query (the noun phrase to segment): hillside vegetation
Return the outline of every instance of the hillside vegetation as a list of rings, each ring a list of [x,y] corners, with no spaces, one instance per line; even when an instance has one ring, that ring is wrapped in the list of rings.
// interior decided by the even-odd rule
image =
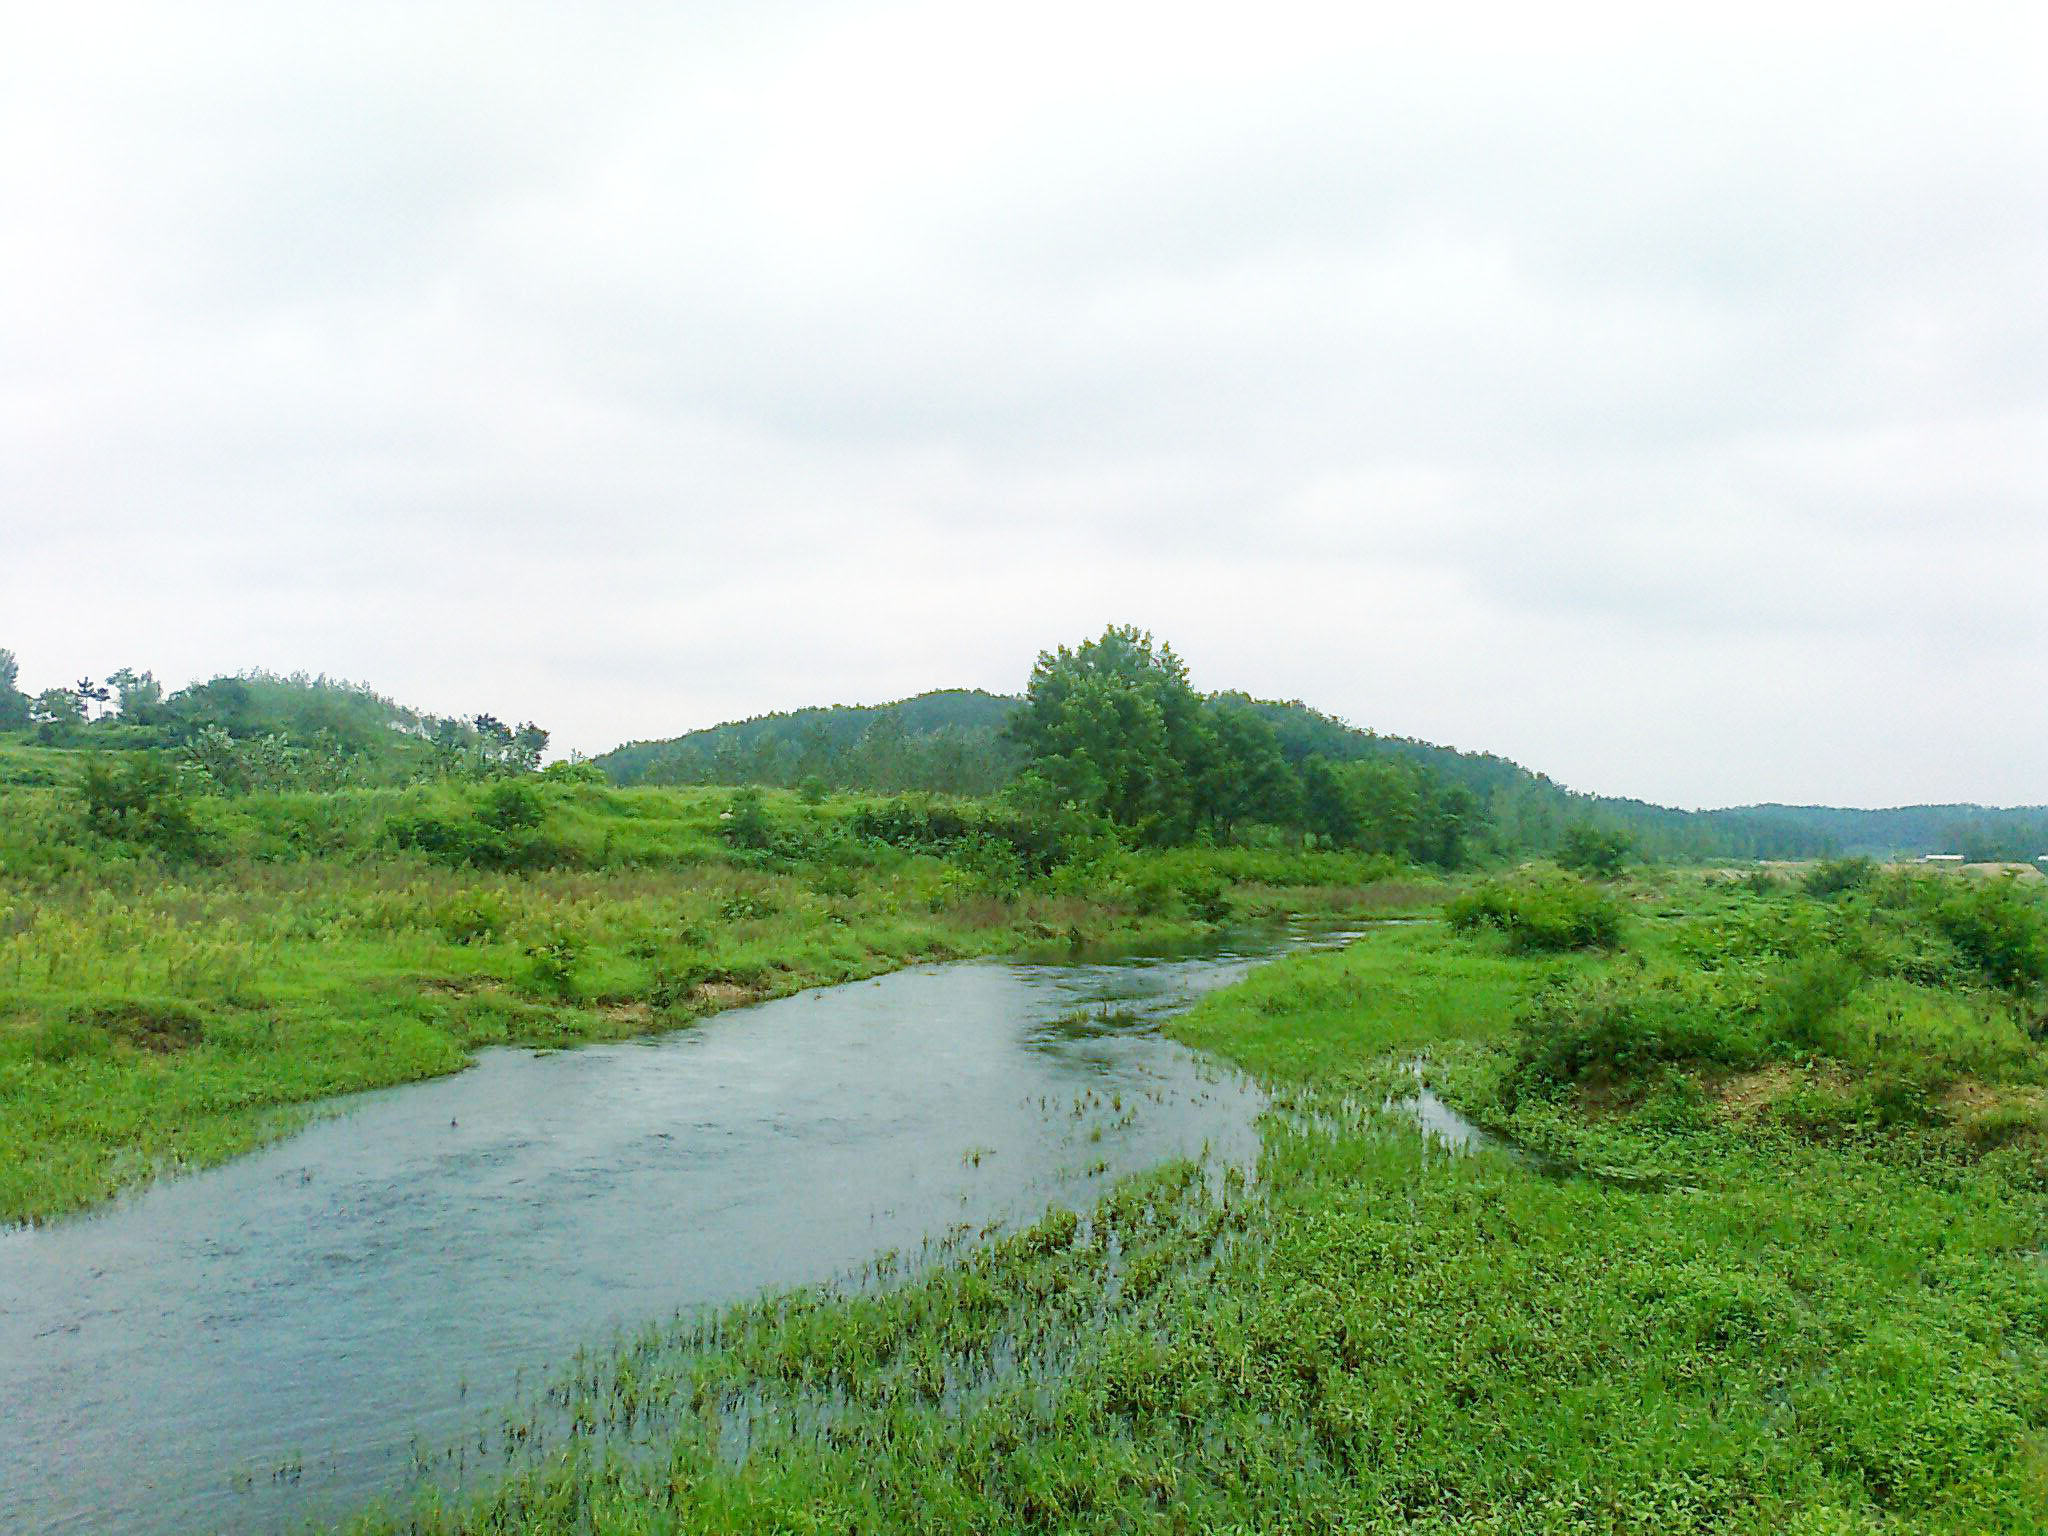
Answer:
[[[1299,775],[1313,758],[1330,765],[1370,764],[1408,772],[1414,782],[1454,787],[1470,796],[1477,845],[1490,856],[1555,853],[1577,828],[1590,825],[1624,836],[1647,857],[1661,860],[1806,859],[1861,854],[1887,859],[1950,850],[1974,862],[2031,861],[2048,852],[2048,808],[1997,809],[1971,805],[1933,805],[1874,810],[1764,804],[1694,813],[1628,798],[1577,792],[1505,758],[1355,727],[1298,701],[1274,702],[1227,691],[1206,696],[1207,703],[1261,721],[1288,767]],[[795,786],[811,780],[833,788],[987,794],[1002,789],[1030,764],[1012,732],[1026,699],[947,689],[886,705],[820,707],[715,726],[663,741],[635,742],[594,759],[618,783],[754,784]]]

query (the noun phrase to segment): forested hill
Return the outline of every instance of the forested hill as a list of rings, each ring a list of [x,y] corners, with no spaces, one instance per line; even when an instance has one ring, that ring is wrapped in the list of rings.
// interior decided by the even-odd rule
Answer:
[[[1337,762],[1397,762],[1469,789],[1486,810],[1491,841],[1501,850],[1550,850],[1571,827],[1590,823],[1626,832],[1646,854],[1680,858],[1804,858],[1856,854],[1884,857],[1950,850],[1974,859],[2031,860],[2048,850],[2048,808],[1994,809],[1965,804],[1871,810],[1773,804],[1691,812],[1634,799],[1576,792],[1505,757],[1357,728],[1298,701],[1274,702],[1228,692],[1215,697],[1249,707],[1271,726],[1285,759],[1297,766],[1314,756]],[[812,777],[832,788],[986,794],[1004,786],[1022,763],[1002,733],[1020,700],[976,690],[939,690],[888,704],[814,707],[710,727],[667,740],[630,743],[595,759],[617,783],[759,783],[794,786]]]
[[[1019,700],[976,690],[937,690],[888,704],[819,706],[764,715],[693,731],[672,739],[628,743],[594,759],[618,784],[731,783],[798,784],[813,776],[832,787],[893,791],[916,789],[962,794],[987,794],[1005,785],[1020,766],[1017,754],[1002,740],[1002,730]]]

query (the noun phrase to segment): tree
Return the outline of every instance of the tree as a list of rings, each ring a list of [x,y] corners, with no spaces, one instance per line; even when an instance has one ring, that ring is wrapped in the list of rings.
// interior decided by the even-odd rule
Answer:
[[[119,695],[118,713],[121,720],[128,723],[152,724],[161,712],[164,690],[152,673],[124,667],[111,674],[106,681]]]
[[[513,736],[510,760],[513,766],[527,772],[537,772],[550,738],[550,733],[529,720],[521,724]]]
[[[31,706],[31,720],[38,728],[43,739],[48,740],[65,728],[82,723],[84,716],[84,706],[78,694],[70,688],[51,688],[43,691],[36,696]]]
[[[31,724],[32,702],[18,687],[19,666],[17,658],[11,650],[0,648],[0,730],[22,729]]]
[[[1560,840],[1556,857],[1561,866],[1609,880],[1619,874],[1633,851],[1633,842],[1627,833],[1617,830],[1603,829],[1590,823],[1580,823],[1570,828]]]
[[[1274,729],[1256,710],[1234,699],[1213,700],[1208,708],[1209,744],[1199,796],[1201,817],[1225,837],[1240,823],[1250,821],[1289,826],[1299,824],[1302,812],[1302,785],[1286,761]]]
[[[1307,829],[1320,843],[1331,846],[1349,846],[1357,839],[1360,826],[1358,814],[1343,777],[1327,758],[1317,755],[1304,760],[1299,771],[1302,799],[1302,818]]]
[[[1484,828],[1483,808],[1476,795],[1464,785],[1432,776],[1424,781],[1423,811],[1421,832],[1413,856],[1444,869],[1456,869],[1465,862],[1468,841]]]
[[[1172,841],[1190,831],[1195,818],[1194,787],[1207,773],[1213,745],[1201,701],[1174,651],[1133,626],[1110,626],[1098,640],[1039,654],[1022,704],[1009,725],[1008,736],[1039,774],[1070,802],[1154,841]]]
[[[1394,761],[1350,763],[1342,772],[1345,792],[1356,823],[1358,845],[1367,851],[1413,858],[1422,816],[1422,799],[1415,774]]]
[[[96,704],[103,706],[112,699],[112,691],[107,686],[97,683],[89,677],[79,679],[72,689],[80,702],[82,717],[90,720],[92,706]]]

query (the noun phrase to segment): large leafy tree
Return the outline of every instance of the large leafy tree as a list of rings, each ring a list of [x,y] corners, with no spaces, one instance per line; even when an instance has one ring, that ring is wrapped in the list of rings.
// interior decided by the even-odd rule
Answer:
[[[1257,710],[1243,701],[1226,697],[1210,701],[1207,711],[1210,745],[1198,803],[1202,819],[1224,836],[1245,821],[1274,825],[1296,825],[1302,821],[1303,784],[1286,760],[1275,730]]]
[[[1196,817],[1196,787],[1208,773],[1213,747],[1202,701],[1189,684],[1185,666],[1170,648],[1134,626],[1111,626],[1096,640],[1039,654],[1022,704],[1009,725],[1009,735],[1040,775],[1070,803],[1101,815],[1149,840],[1170,841],[1187,833]]]

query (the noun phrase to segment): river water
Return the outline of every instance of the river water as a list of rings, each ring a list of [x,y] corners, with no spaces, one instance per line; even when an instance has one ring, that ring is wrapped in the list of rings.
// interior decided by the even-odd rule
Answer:
[[[403,1501],[422,1455],[457,1439],[581,1344],[601,1344],[614,1330],[774,1288],[833,1279],[892,1249],[906,1254],[994,1221],[1029,1221],[1051,1203],[1082,1205],[1114,1177],[1184,1156],[1250,1168],[1258,1149],[1259,1089],[1161,1037],[1157,1021],[1275,953],[1316,940],[1300,934],[1247,940],[1201,955],[1067,966],[977,962],[925,967],[751,1007],[651,1040],[549,1053],[493,1049],[455,1077],[360,1096],[283,1143],[220,1168],[161,1183],[92,1217],[0,1232],[0,1532],[263,1533],[342,1518],[375,1498]]]

